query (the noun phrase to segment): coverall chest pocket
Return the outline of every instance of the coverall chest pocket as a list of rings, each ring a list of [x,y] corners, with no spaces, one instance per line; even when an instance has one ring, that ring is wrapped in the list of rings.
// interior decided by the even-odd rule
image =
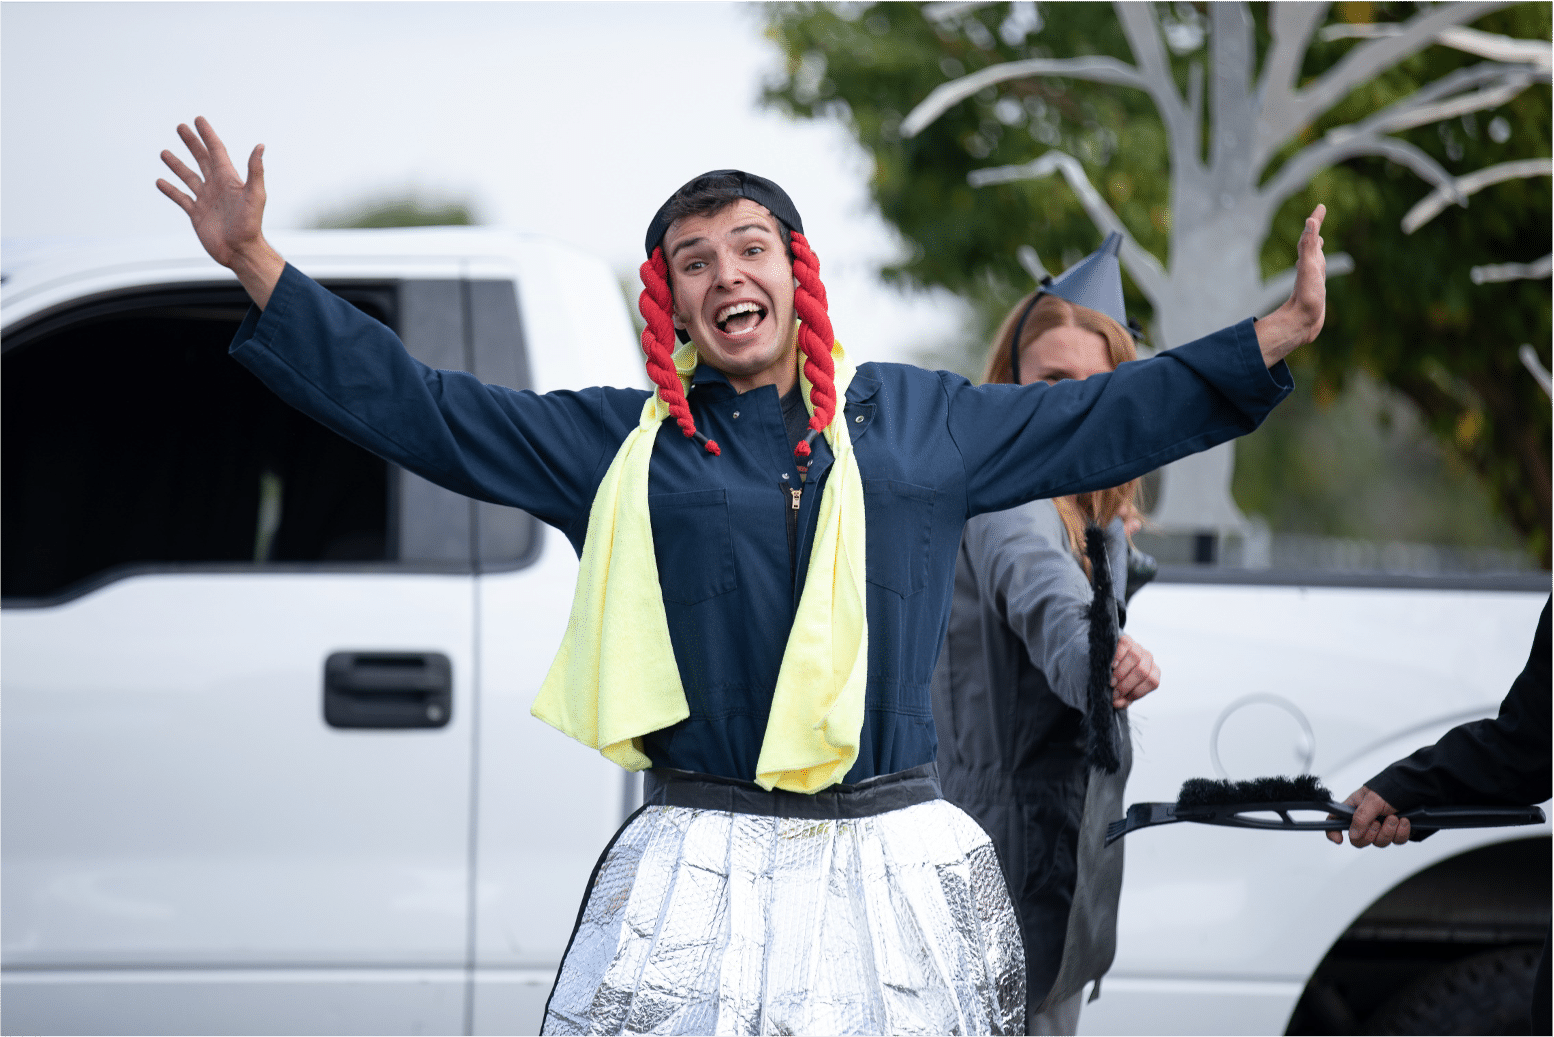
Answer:
[[[865,479],[863,485],[867,525],[866,564],[868,581],[907,597],[921,590],[926,582],[935,490],[901,481]]]
[[[660,584],[665,601],[691,605],[737,589],[737,581],[726,489],[718,489],[651,495],[649,504]]]

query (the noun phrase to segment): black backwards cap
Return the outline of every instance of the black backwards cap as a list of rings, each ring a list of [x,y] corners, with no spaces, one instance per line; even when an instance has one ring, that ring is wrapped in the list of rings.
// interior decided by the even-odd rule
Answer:
[[[1138,337],[1126,315],[1118,253],[1123,239],[1120,233],[1114,231],[1108,234],[1099,248],[1054,279],[1044,279],[1035,295],[1023,311],[1011,341],[1011,376],[1017,384],[1020,380],[1019,357],[1020,336],[1027,319],[1042,295],[1052,295],[1074,304],[1094,310],[1115,320],[1119,326]]]
[[[704,173],[683,185],[658,210],[648,228],[645,240],[645,252],[649,258],[662,241],[672,221],[667,213],[675,197],[699,188],[721,188],[730,190],[765,207],[793,232],[803,233],[802,221],[792,201],[783,189],[768,179],[736,169],[722,169]]]

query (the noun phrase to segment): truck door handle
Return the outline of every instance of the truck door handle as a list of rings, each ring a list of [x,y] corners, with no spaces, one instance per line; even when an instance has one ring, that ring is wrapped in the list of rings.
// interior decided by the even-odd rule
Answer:
[[[336,652],[327,657],[324,669],[324,719],[329,726],[339,728],[433,728],[446,726],[451,717],[451,661],[444,653],[366,652]]]

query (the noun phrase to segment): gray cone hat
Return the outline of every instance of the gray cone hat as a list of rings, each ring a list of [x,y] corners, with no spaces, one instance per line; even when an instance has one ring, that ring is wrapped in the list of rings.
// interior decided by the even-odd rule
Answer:
[[[1122,235],[1116,231],[1109,233],[1098,249],[1043,287],[1044,292],[1099,312],[1114,319],[1124,330],[1129,327],[1125,309],[1118,252],[1122,242]]]

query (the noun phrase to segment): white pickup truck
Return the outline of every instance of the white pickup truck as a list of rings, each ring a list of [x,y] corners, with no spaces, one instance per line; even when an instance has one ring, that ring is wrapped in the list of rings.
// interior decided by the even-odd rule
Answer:
[[[0,1027],[5,1033],[533,1033],[594,860],[637,796],[635,781],[527,715],[563,630],[577,564],[565,539],[524,513],[461,499],[368,455],[280,403],[225,354],[247,298],[186,236],[118,243],[6,243],[2,285],[3,657],[3,962]],[[1386,1017],[1375,985],[1438,976],[1484,954],[1525,955],[1548,921],[1549,828],[1450,832],[1398,850],[1356,852],[1305,836],[1178,826],[1130,835],[1118,959],[1080,1025],[1094,1033],[1325,1033]],[[1341,797],[1380,767],[1464,719],[1491,714],[1525,657],[1547,578],[1429,587],[1197,582],[1182,572],[1144,589],[1131,607],[1129,630],[1157,654],[1167,681],[1134,710],[1138,757],[1128,799],[1172,799],[1184,777],[1316,771]],[[487,231],[440,229],[276,235],[278,248],[300,268],[394,329],[421,360],[523,389],[646,384],[618,283],[604,264],[554,242]]]

